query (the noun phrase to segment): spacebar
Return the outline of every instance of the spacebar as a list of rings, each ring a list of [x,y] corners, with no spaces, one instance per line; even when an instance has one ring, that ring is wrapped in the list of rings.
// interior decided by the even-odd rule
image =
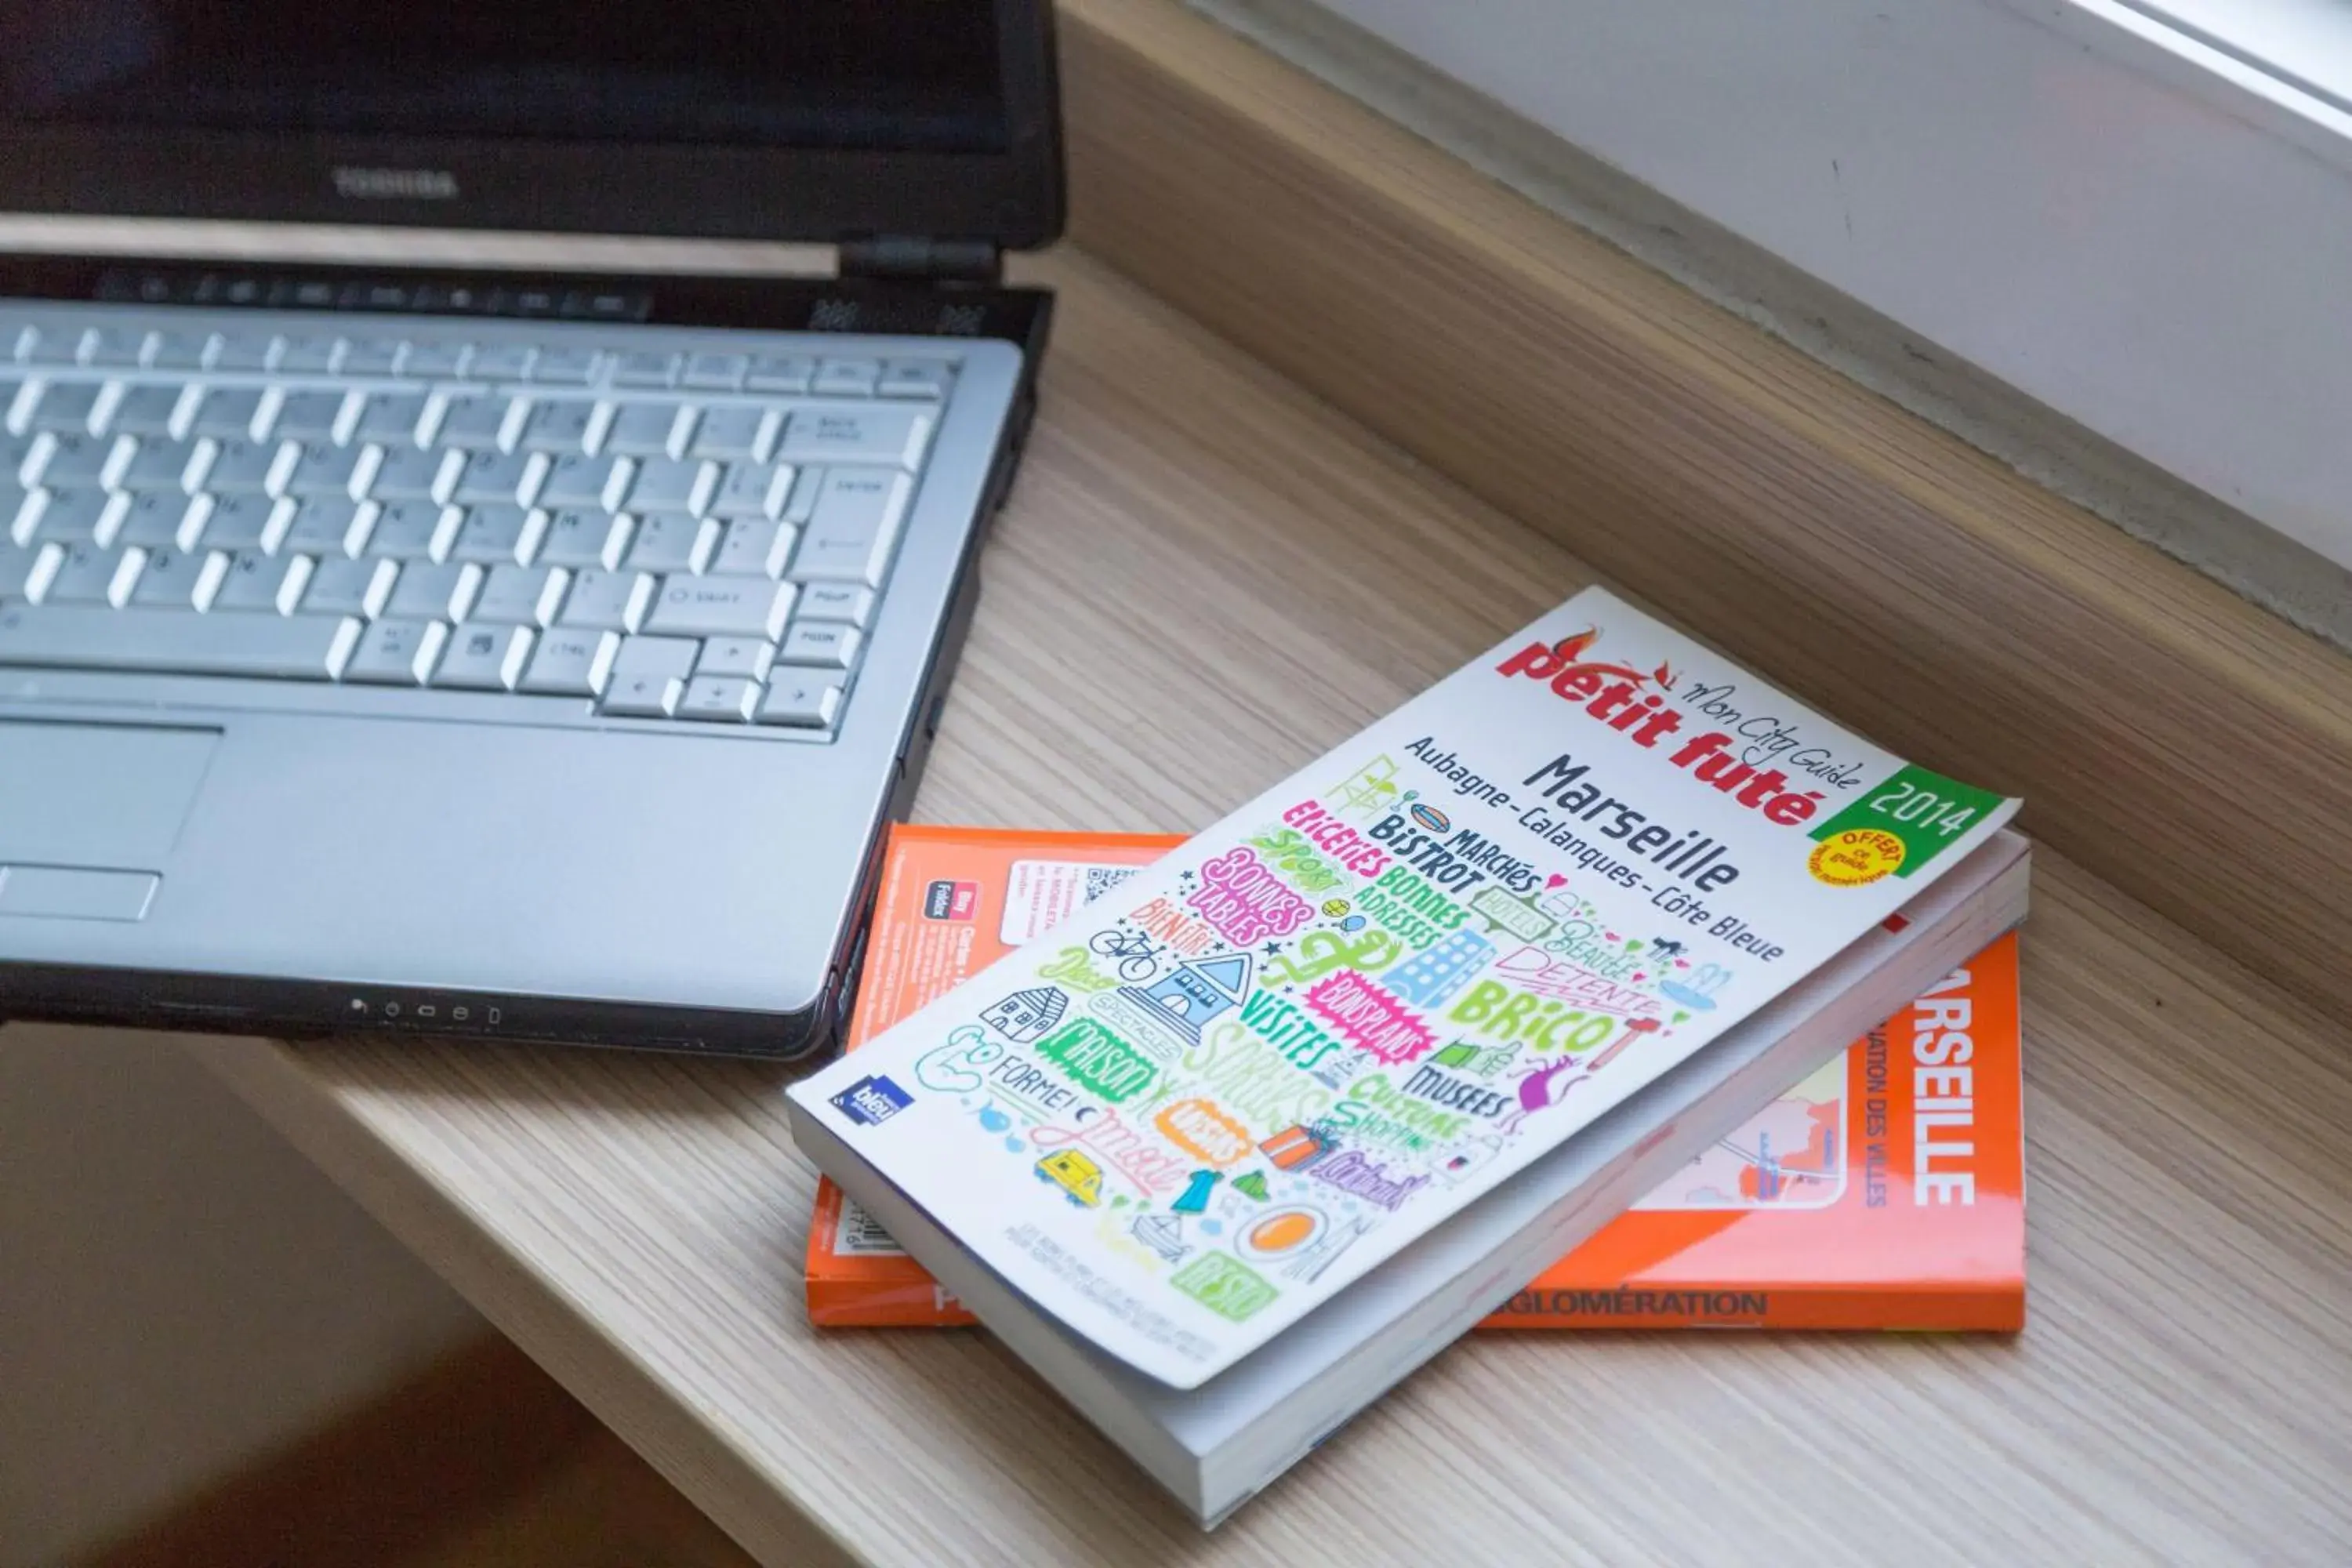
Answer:
[[[324,680],[337,679],[362,634],[362,624],[352,617],[279,616],[259,613],[16,605],[0,607],[0,667],[71,668]]]

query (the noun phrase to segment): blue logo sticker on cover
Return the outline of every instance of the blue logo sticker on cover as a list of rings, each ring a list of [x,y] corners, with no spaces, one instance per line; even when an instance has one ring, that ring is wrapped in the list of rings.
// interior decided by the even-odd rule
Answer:
[[[886,1076],[868,1076],[831,1097],[831,1103],[844,1114],[861,1125],[873,1126],[886,1121],[911,1104],[911,1097]]]

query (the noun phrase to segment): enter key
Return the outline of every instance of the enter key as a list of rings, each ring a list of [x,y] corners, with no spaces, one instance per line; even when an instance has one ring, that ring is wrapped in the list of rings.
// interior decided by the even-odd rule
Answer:
[[[912,482],[908,475],[891,469],[836,467],[826,471],[808,525],[787,574],[796,583],[854,583],[878,589],[881,584],[911,495]]]

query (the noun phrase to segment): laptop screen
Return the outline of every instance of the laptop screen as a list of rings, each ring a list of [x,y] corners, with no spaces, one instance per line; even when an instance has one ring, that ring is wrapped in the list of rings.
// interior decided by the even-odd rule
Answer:
[[[0,120],[38,125],[365,136],[416,136],[556,142],[963,153],[1002,152],[1008,135],[992,0],[7,0],[0,5]]]

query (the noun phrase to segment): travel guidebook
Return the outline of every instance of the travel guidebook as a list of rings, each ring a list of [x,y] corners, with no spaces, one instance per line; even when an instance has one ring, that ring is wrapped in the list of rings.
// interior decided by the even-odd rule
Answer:
[[[1579,595],[860,1048],[792,1087],[786,1103],[798,1145],[1011,1347],[1204,1519],[1217,1519],[1558,1256],[2022,916],[2024,843],[2003,829],[2018,803],[1908,763],[1835,725],[1598,588]],[[1015,1056],[1039,1074],[1017,1108],[990,1090],[992,1069]]]
[[[1710,1327],[2012,1331],[2024,1321],[2024,1232],[2016,938],[2007,934],[1833,1061],[1812,1072],[1537,1278],[1478,1326],[1488,1331]],[[891,832],[846,1048],[852,1050],[1184,842],[1180,837],[899,826]],[[976,1320],[830,1179],[820,1183],[805,1262],[806,1309],[819,1327],[961,1327]],[[1008,1053],[986,1075],[1006,1118],[1047,1082],[1034,1065]],[[1255,1199],[1234,1222],[1265,1245],[1307,1222]],[[1170,1213],[1145,1232],[1179,1236],[1186,1222]]]

